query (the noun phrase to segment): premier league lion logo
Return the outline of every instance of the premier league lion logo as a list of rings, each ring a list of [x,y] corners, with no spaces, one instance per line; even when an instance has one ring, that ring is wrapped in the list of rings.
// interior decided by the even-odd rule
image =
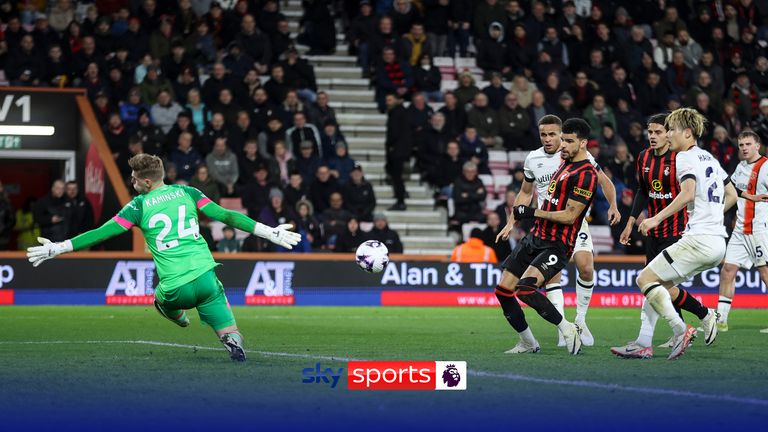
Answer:
[[[449,387],[455,387],[459,384],[461,380],[461,376],[458,370],[454,364],[448,364],[445,370],[442,375],[443,382]]]

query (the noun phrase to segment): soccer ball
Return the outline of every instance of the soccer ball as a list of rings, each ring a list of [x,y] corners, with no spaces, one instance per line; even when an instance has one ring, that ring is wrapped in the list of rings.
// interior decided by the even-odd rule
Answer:
[[[377,240],[368,240],[359,245],[356,251],[356,262],[359,267],[365,271],[371,273],[379,273],[386,267],[389,261],[388,249],[383,243]]]

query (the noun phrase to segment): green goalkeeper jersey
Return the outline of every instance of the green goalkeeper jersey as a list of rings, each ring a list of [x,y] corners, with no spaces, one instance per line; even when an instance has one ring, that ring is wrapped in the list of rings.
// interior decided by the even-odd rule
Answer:
[[[134,225],[140,228],[153,258],[159,278],[158,289],[170,289],[178,287],[194,280],[217,265],[210,252],[207,243],[199,233],[198,209],[211,202],[203,193],[192,187],[181,185],[165,185],[145,194],[137,196],[123,208],[113,220],[128,230]]]

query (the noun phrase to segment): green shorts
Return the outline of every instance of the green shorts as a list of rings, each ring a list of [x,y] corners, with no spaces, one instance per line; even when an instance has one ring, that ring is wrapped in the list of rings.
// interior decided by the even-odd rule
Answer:
[[[182,310],[197,308],[201,321],[209,325],[216,331],[226,327],[235,325],[235,320],[224,291],[222,283],[218,279],[213,269],[211,269],[194,280],[179,287],[168,289],[158,288],[155,293],[155,297],[162,309],[167,312],[168,316],[175,316],[180,314]]]

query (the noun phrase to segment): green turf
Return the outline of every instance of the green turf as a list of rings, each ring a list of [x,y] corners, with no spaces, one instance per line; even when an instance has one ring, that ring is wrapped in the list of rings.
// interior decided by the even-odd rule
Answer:
[[[666,361],[667,349],[656,349],[657,357],[648,361],[616,359],[607,349],[635,338],[639,324],[639,309],[592,309],[587,321],[598,343],[575,358],[556,346],[556,329],[527,310],[528,320],[543,349],[536,355],[512,356],[501,354],[518,341],[497,308],[237,307],[233,309],[250,351],[361,359],[424,360],[466,360],[471,371],[567,380],[560,384],[494,377],[469,376],[467,392],[349,392],[343,376],[337,389],[301,383],[301,370],[320,361],[324,367],[345,367],[345,362],[292,357],[252,352],[246,364],[232,364],[223,351],[121,343],[68,343],[82,341],[150,341],[219,347],[211,330],[200,325],[195,312],[190,313],[193,324],[184,330],[160,318],[151,307],[6,307],[0,309],[0,402],[24,401],[27,407],[64,411],[71,400],[61,395],[75,395],[79,407],[102,413],[105,393],[132,400],[136,409],[152,409],[171,399],[180,404],[225,405],[234,410],[260,410],[291,419],[293,406],[319,413],[330,405],[360,418],[392,410],[439,413],[447,404],[459,404],[466,413],[492,408],[507,409],[554,403],[558,415],[580,415],[584,410],[619,415],[634,421],[651,411],[674,414],[670,401],[694,408],[713,423],[725,419],[715,412],[737,413],[743,419],[764,418],[768,402],[767,335],[757,331],[768,326],[768,311],[733,310],[730,321],[731,331],[721,334],[714,345],[706,348],[700,338],[680,361]],[[755,404],[704,399],[691,396],[666,396],[617,388],[607,389],[570,385],[574,380],[656,389],[667,389],[756,399]],[[671,335],[667,324],[659,320],[655,343],[663,343]],[[64,341],[56,344],[30,344],[37,341]],[[489,423],[499,419],[490,414]],[[686,316],[696,326],[696,319]]]

